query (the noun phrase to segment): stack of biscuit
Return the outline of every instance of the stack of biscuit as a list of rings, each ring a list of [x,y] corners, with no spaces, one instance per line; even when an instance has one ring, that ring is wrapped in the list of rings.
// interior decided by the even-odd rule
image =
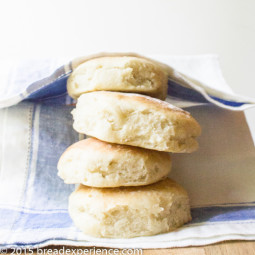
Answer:
[[[80,64],[69,77],[67,86],[69,95],[78,100],[76,107],[72,112],[74,120],[73,126],[76,131],[91,137],[80,141],[70,146],[62,155],[58,164],[59,176],[68,184],[81,184],[69,197],[69,213],[76,226],[86,234],[97,237],[126,238],[158,234],[174,230],[191,220],[189,201],[186,191],[178,184],[167,177],[171,169],[171,161],[170,152],[174,153],[191,152],[197,149],[198,145],[196,137],[200,135],[200,126],[190,114],[164,101],[167,94],[167,72],[156,62],[141,58],[133,57],[99,57]]]

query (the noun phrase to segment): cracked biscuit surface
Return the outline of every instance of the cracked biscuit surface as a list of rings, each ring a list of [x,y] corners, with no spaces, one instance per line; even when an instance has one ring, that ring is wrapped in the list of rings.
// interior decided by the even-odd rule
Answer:
[[[113,144],[101,141],[95,138],[87,138],[89,139],[82,140],[70,146],[63,154],[59,160],[58,167],[58,174],[66,183],[71,184],[80,183],[89,186],[100,187],[138,186],[150,184],[159,181],[167,176],[171,169],[171,159],[169,153],[156,151],[125,145]]]
[[[172,231],[191,220],[189,201],[186,191],[177,183],[168,178],[157,183],[145,186],[135,187],[107,188],[108,189],[94,188],[81,185],[69,196],[69,213],[76,226],[86,234],[97,237],[122,238],[127,238],[152,235]]]
[[[160,66],[153,62],[146,59],[135,57],[125,56],[127,57],[101,57],[89,60],[81,64],[73,71],[68,80],[67,85],[67,89],[70,96],[77,99],[81,94],[93,91],[103,91],[101,90],[112,91],[139,93],[165,100],[167,93],[167,88],[168,76],[165,70]]]
[[[73,128],[80,133],[86,134],[107,142],[130,145],[154,150],[170,152],[191,152],[196,150],[198,146],[196,139],[200,134],[201,130],[200,126],[194,118],[189,113],[166,102],[150,97],[137,94],[100,91],[83,94],[79,98],[76,107],[72,112],[74,120]]]

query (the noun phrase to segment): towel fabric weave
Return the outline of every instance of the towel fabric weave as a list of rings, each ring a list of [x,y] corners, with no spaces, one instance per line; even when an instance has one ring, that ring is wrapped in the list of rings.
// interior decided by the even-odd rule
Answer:
[[[242,110],[254,105],[254,100],[234,95],[222,77],[216,55],[180,57],[154,56],[159,60],[174,67],[174,75],[169,80],[168,101],[188,109],[202,126],[202,135],[199,139],[200,149],[193,154],[173,154],[173,171],[169,176],[185,187],[190,195],[193,221],[174,232],[153,236],[128,239],[113,239],[93,238],[86,236],[76,229],[67,212],[68,195],[74,190],[74,185],[66,185],[57,175],[56,165],[60,156],[67,147],[78,140],[78,135],[72,128],[72,117],[70,113],[74,102],[66,93],[66,81],[72,70],[72,63],[59,68],[59,61],[51,60],[30,60],[20,62],[6,61],[0,62],[1,71],[0,80],[0,144],[0,248],[26,247],[31,248],[54,245],[94,246],[124,248],[160,248],[207,244],[225,240],[255,240],[255,151],[249,129]]]

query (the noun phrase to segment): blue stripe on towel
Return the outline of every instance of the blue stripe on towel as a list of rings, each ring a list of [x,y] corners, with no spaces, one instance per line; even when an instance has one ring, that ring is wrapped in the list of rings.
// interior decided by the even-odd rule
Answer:
[[[237,221],[250,220],[254,220],[255,222],[255,206],[233,206],[227,207],[216,206],[212,207],[208,207],[196,208],[191,209],[192,215],[192,223],[211,222]]]
[[[229,222],[233,221],[237,222],[246,221],[250,220],[255,221],[255,206],[232,206],[228,207],[215,206],[211,207],[194,208],[192,210],[191,208],[192,220],[190,224],[204,223],[225,222]],[[26,229],[49,228],[66,228],[72,226],[72,223],[67,210],[51,212],[47,210],[41,212],[20,212],[20,216],[21,220],[15,224],[15,229],[23,228],[25,226]],[[10,223],[17,212],[9,209],[1,209],[0,225],[3,229],[8,228]],[[48,199],[51,199],[54,201],[54,197]],[[40,198],[37,199],[40,200]]]
[[[67,91],[66,86],[68,75],[66,75],[56,80],[48,85],[44,87],[42,87],[35,91],[30,94],[27,98],[27,100],[34,100],[38,101],[54,97],[58,96],[65,95]]]
[[[35,176],[32,190],[27,190],[27,192],[31,192],[31,208],[40,210],[53,209],[61,209],[66,205],[67,207],[67,200],[69,195],[74,188],[74,185],[66,185],[57,175],[57,166],[58,160],[65,149],[78,140],[78,133],[72,129],[73,122],[71,113],[72,107],[63,105],[51,106],[42,104],[39,117],[39,128],[38,155]]]
[[[243,105],[247,103],[244,102],[237,102],[226,100],[225,100],[212,96],[209,95],[211,98],[225,105],[234,107],[238,107]]]
[[[181,99],[190,101],[195,102],[205,103],[207,102],[209,103],[200,93],[192,89],[188,88],[185,87],[171,80],[168,80],[168,95],[174,97]],[[243,102],[238,102],[222,99],[208,94],[208,96],[217,101],[227,106],[238,107],[242,106],[243,105],[247,103]]]
[[[66,211],[55,213],[34,213],[20,212],[19,215],[20,219],[15,225],[15,229],[33,229],[54,228],[66,228],[71,226],[72,225],[72,221],[68,214],[67,209]],[[11,225],[9,225],[13,218],[17,213],[17,211],[15,211],[8,209],[1,209],[1,211],[0,224],[2,229],[9,229]]]
[[[39,229],[46,228],[65,228],[69,227],[73,224],[68,212],[62,212],[51,214],[32,214],[24,213],[25,212],[21,213],[22,220],[19,222],[21,225],[20,227],[17,223],[17,228],[22,227],[20,228],[31,229],[36,229],[41,228]]]
[[[200,93],[192,89],[188,88],[187,88],[171,80],[168,80],[168,95],[172,97],[174,97],[185,100],[196,102],[206,103],[207,101]]]
[[[36,101],[58,96],[65,94],[66,94],[67,91],[66,86],[67,80],[70,74],[70,72],[65,73],[65,69],[63,65],[62,67],[58,68],[52,75],[41,80],[37,81],[32,84],[27,88],[27,93],[30,95],[25,99],[32,100],[36,100]]]

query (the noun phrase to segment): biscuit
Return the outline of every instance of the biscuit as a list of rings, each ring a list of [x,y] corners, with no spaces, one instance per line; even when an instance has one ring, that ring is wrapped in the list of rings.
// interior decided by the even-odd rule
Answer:
[[[191,220],[189,201],[186,191],[180,185],[169,179],[165,179],[157,183],[145,186],[135,187],[107,188],[109,189],[93,188],[81,185],[69,196],[69,213],[76,226],[85,234],[96,237],[123,238],[127,238],[152,235],[172,231]]]
[[[76,99],[82,94],[87,92],[104,90],[109,91],[114,91],[138,93],[144,94],[164,100],[167,94],[167,89],[168,75],[164,68],[152,61],[141,58],[128,56],[124,57],[116,57],[101,57],[89,60],[79,65],[72,73],[68,79],[67,86],[68,94],[72,97]]]
[[[171,169],[171,159],[169,153],[151,150],[125,145],[112,144],[93,138],[87,138],[89,139],[82,140],[70,146],[63,154],[59,160],[58,165],[58,174],[66,183],[71,184],[80,183],[89,186],[100,187],[138,186],[150,184],[158,181],[167,176]]]
[[[79,98],[76,107],[72,112],[74,120],[73,128],[78,132],[89,135],[108,142],[114,143],[131,145],[154,150],[170,152],[192,152],[198,148],[196,137],[200,135],[201,130],[199,125],[195,119],[187,112],[168,103],[157,99],[142,95],[136,94],[100,91],[98,92],[92,92],[84,94]]]

